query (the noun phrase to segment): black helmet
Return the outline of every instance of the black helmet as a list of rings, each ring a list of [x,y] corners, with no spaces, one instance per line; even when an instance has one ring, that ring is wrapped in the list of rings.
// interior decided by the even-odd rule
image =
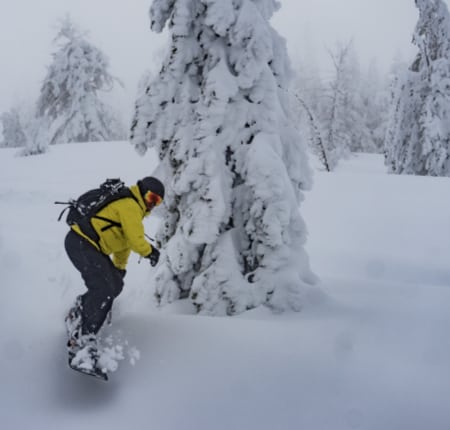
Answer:
[[[157,178],[151,177],[145,177],[137,182],[141,195],[144,197],[147,192],[150,191],[155,194],[159,195],[163,200],[164,198],[164,185]]]

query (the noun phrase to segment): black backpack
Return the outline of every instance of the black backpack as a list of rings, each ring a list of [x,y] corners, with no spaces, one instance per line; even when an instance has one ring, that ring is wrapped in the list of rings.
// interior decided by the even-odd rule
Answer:
[[[108,179],[97,188],[88,191],[84,193],[76,199],[71,199],[67,202],[55,202],[55,204],[65,204],[67,207],[63,209],[58,218],[59,222],[67,210],[66,223],[70,226],[77,224],[83,233],[93,240],[98,244],[99,237],[92,226],[91,219],[96,218],[108,222],[108,224],[100,230],[103,231],[113,227],[121,227],[120,223],[114,221],[104,217],[98,216],[97,213],[111,203],[122,198],[133,198],[136,202],[137,200],[129,189],[120,179]]]

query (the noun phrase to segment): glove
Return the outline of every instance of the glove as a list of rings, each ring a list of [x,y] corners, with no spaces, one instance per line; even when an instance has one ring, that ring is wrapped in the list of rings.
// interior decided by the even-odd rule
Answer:
[[[151,266],[155,267],[159,260],[160,254],[159,250],[155,247],[152,247],[152,252],[147,256],[144,258],[148,258],[150,261]]]

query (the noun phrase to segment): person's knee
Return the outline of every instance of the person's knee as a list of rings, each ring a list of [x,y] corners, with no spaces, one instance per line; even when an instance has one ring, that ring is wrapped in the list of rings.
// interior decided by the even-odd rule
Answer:
[[[114,298],[115,298],[120,295],[123,289],[124,283],[124,281],[122,275],[121,275],[118,270],[117,272],[113,278],[113,280],[111,284],[111,292]]]
[[[95,288],[97,295],[101,296],[105,299],[113,301],[122,292],[124,283],[122,278],[114,275],[103,280],[102,284],[99,288]]]

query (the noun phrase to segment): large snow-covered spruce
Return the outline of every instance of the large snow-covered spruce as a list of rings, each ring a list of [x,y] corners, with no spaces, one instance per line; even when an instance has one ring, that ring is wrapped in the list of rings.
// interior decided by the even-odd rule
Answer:
[[[390,115],[392,119],[386,137],[386,162],[391,172],[396,173],[437,176],[450,176],[450,15],[446,4],[441,0],[415,0],[419,11],[419,19],[412,39],[419,51],[413,63],[402,80]]]
[[[304,294],[315,281],[305,251],[306,229],[299,212],[303,191],[311,186],[311,174],[304,146],[291,122],[286,89],[290,73],[285,43],[269,25],[268,20],[279,6],[275,0],[154,0],[150,10],[152,30],[160,32],[168,25],[172,36],[170,51],[157,78],[152,81],[137,101],[131,133],[131,141],[142,155],[149,148],[156,148],[161,161],[155,174],[165,182],[167,190],[163,211],[163,225],[157,236],[165,251],[156,275],[156,296],[162,304],[189,296],[200,313],[219,315],[233,314],[264,304],[278,310],[301,309]]]
[[[37,118],[48,124],[48,138],[50,144],[76,142],[114,140],[123,137],[115,112],[100,99],[99,91],[108,91],[113,87],[114,79],[108,71],[109,62],[104,53],[94,46],[78,31],[68,17],[63,22],[55,40],[58,46],[43,82],[37,104]]]

